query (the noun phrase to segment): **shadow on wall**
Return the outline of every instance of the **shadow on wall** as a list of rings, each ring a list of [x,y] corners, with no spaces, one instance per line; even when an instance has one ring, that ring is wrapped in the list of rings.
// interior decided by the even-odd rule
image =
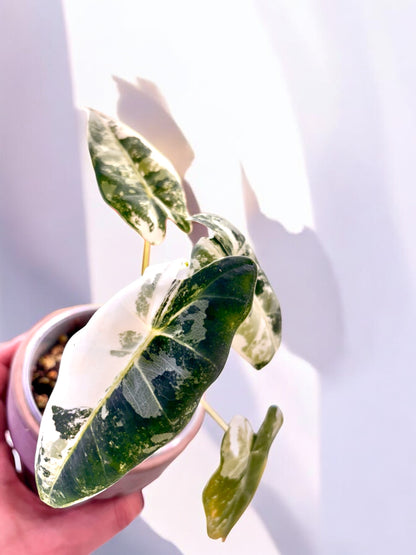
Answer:
[[[115,553],[127,554],[132,553],[142,553],[146,555],[183,555],[181,551],[173,544],[160,536],[139,516],[125,529],[101,547],[93,552],[94,555],[112,555]]]
[[[256,196],[242,168],[242,183],[248,230],[255,250],[260,262],[273,286],[281,304],[283,324],[283,341],[292,352],[312,364],[318,371],[330,373],[330,366],[340,353],[343,347],[343,329],[341,301],[332,267],[314,231],[306,228],[299,234],[290,233],[279,223],[266,217],[261,213]]]
[[[254,193],[243,171],[242,178],[248,228],[257,254],[275,289],[282,306],[283,322],[283,340],[289,349],[315,366],[321,371],[329,371],[329,366],[342,349],[343,341],[343,330],[340,298],[335,279],[330,263],[314,231],[308,228],[298,234],[291,234],[278,222],[267,218],[261,213]],[[170,113],[167,103],[158,87],[151,81],[138,77],[134,84],[117,77],[113,77],[119,90],[118,114],[120,120],[139,132],[160,150],[174,165],[183,181],[187,197],[188,206],[191,213],[200,212],[198,201],[184,177],[194,158],[194,153],[186,138]],[[190,237],[193,243],[205,233],[201,227],[196,226]]]
[[[194,159],[194,153],[186,138],[172,117],[166,101],[158,87],[153,82],[140,77],[136,78],[136,85],[117,77],[113,77],[119,90],[118,113],[120,120],[139,132],[162,152],[174,165],[182,179]]]
[[[314,542],[309,539],[294,515],[289,510],[287,506],[281,499],[279,495],[269,486],[259,488],[253,501],[254,507],[282,555],[317,555],[317,550]]]
[[[264,216],[260,211],[256,197],[243,171],[242,175],[243,189],[248,227],[255,250],[281,302],[283,318],[283,340],[289,349],[322,371],[330,371],[329,366],[340,352],[343,344],[343,329],[340,297],[330,263],[314,231],[308,228],[298,234],[291,234],[279,223]],[[134,84],[117,77],[113,77],[119,90],[118,114],[120,120],[139,132],[153,144],[173,163],[184,183],[190,213],[200,212],[198,201],[184,177],[194,158],[194,153],[186,138],[170,113],[167,102],[156,85],[151,81],[138,77]],[[193,243],[205,233],[203,228],[196,226],[190,237]]]

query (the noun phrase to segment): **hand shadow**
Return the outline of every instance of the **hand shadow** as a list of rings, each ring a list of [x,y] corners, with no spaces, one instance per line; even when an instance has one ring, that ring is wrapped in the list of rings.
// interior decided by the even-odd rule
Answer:
[[[290,233],[278,222],[270,219],[262,214],[255,194],[242,167],[242,178],[244,201],[248,230],[258,258],[272,285],[281,304],[283,325],[283,341],[292,352],[310,363],[320,372],[330,372],[330,366],[342,351],[344,334],[340,296],[335,277],[329,260],[315,232],[308,228],[297,234]]]
[[[183,553],[172,543],[158,535],[141,517],[137,517],[132,523],[113,538],[92,553],[95,555],[112,555],[115,553],[120,553],[124,555],[136,553],[143,553],[147,555],[183,555]]]

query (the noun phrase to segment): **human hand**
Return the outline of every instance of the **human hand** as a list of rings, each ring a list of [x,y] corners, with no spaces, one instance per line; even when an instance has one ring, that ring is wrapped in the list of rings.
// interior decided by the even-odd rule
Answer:
[[[23,484],[16,473],[11,452],[5,440],[6,418],[5,401],[10,362],[22,338],[17,338],[7,343],[0,344],[0,524],[0,554],[5,555],[75,555],[87,555],[104,543],[128,525],[143,509],[143,498],[141,492],[136,492],[127,496],[103,500],[92,500],[79,506],[67,509],[54,509],[41,502],[38,496]]]

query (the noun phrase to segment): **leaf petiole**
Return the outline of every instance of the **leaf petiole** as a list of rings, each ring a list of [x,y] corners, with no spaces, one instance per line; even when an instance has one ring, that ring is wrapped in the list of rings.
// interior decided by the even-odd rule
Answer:
[[[202,405],[204,409],[223,430],[226,431],[228,430],[229,426],[213,408],[206,400],[205,397],[202,397],[200,402]]]
[[[150,255],[150,250],[151,246],[150,242],[149,242],[145,240],[144,242],[142,260],[141,274],[143,275],[144,272],[149,265]]]

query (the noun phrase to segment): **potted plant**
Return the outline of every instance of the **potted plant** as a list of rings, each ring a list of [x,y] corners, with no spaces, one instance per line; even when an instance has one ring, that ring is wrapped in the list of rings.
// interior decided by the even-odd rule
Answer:
[[[87,324],[68,341],[61,360],[58,380],[42,417],[37,445],[35,477],[40,498],[53,507],[67,507],[117,487],[117,482],[171,445],[203,407],[224,429],[219,466],[204,488],[203,499],[209,537],[224,540],[251,500],[260,481],[271,444],[283,422],[281,411],[275,406],[270,407],[257,434],[243,416],[235,416],[228,425],[205,400],[204,392],[220,376],[231,346],[258,371],[269,362],[280,344],[281,320],[279,303],[252,249],[242,234],[221,216],[207,214],[189,215],[180,180],[172,164],[141,136],[125,126],[94,110],[90,110],[88,128],[89,151],[103,199],[144,239],[141,277],[126,287],[93,313]],[[187,234],[195,222],[206,227],[208,233],[193,246],[189,258],[153,266],[149,265],[150,248],[164,240],[168,218]],[[202,422],[198,416],[195,432]]]
[[[8,391],[7,420],[13,446],[19,457],[19,471],[24,482],[36,492],[36,485],[34,475],[36,446],[43,412],[56,381],[64,346],[70,337],[85,325],[98,308],[97,305],[88,304],[69,307],[55,311],[41,319],[24,337],[12,361]],[[109,488],[99,494],[99,498],[108,498],[142,489],[160,475],[194,437],[203,422],[204,410],[202,406],[197,409],[188,425],[175,437],[175,441],[170,442],[149,457]],[[79,376],[78,387],[83,387],[83,377]]]

